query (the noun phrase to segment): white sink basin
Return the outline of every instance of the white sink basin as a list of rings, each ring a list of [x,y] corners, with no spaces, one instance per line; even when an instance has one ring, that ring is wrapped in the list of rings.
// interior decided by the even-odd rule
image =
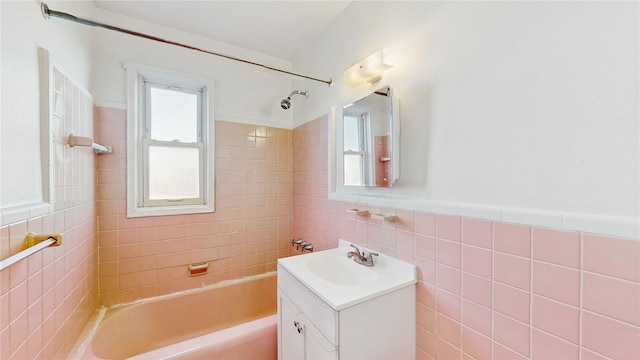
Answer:
[[[375,280],[379,275],[370,268],[356,263],[351,259],[347,258],[346,254],[342,256],[332,254],[325,256],[311,260],[306,263],[307,268],[315,275],[328,282],[338,285],[354,285],[367,283]]]
[[[416,266],[381,253],[374,260],[374,267],[369,267],[359,264],[347,257],[347,253],[354,250],[347,241],[340,239],[338,248],[278,259],[278,271],[286,271],[298,279],[335,310],[340,310],[364,301],[416,283]],[[360,250],[369,253],[369,249],[359,246]]]

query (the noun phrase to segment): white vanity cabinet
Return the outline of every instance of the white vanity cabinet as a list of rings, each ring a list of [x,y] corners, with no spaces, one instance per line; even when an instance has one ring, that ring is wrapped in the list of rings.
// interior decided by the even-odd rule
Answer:
[[[354,300],[349,304],[331,305],[283,266],[278,265],[278,352],[279,360],[332,359],[352,360],[361,359],[365,360],[378,359],[411,360],[415,359],[415,281],[386,293],[364,299],[360,302]],[[346,286],[343,291],[351,291]]]

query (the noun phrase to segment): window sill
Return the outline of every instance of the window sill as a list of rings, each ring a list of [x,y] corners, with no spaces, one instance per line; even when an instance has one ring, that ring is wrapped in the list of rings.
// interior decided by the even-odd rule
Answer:
[[[142,208],[138,207],[127,209],[127,218],[148,217],[159,216],[182,215],[189,214],[212,213],[216,211],[213,205],[186,205],[184,206],[166,206],[146,207]]]

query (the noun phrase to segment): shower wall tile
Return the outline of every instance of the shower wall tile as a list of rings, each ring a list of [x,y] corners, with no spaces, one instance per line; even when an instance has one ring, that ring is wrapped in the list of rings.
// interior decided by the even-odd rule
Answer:
[[[97,176],[98,236],[100,244],[100,303],[107,306],[204,286],[224,280],[257,274],[275,270],[277,258],[289,255],[290,229],[291,225],[292,183],[291,131],[260,126],[216,121],[216,142],[215,155],[216,177],[215,191],[216,209],[215,213],[134,218],[126,218],[126,183],[125,110],[99,107],[97,111],[97,126],[100,141],[114,145],[114,153],[99,158]],[[188,273],[188,264],[210,262],[209,274],[191,278]]]
[[[574,345],[556,337],[534,329],[532,335],[532,345],[533,343],[532,359],[538,359],[542,360],[547,359],[578,359],[580,350],[578,346]]]
[[[95,191],[95,179],[96,165],[100,158],[90,150],[65,146],[66,138],[69,133],[85,136],[94,136],[94,111],[91,98],[85,91],[80,89],[62,73],[54,68],[54,77],[58,86],[56,111],[53,118],[55,203],[53,213],[0,227],[0,258],[5,258],[19,251],[28,232],[39,233],[61,233],[63,238],[62,246],[45,249],[23,260],[0,272],[0,358],[4,360],[41,359],[65,359],[98,304],[98,253]]]
[[[292,134],[292,208],[291,231],[293,237],[312,241],[318,250],[335,247],[340,238],[397,256],[418,266],[418,282],[416,286],[416,353],[418,359],[563,359],[624,360],[640,358],[640,306],[640,239],[625,239],[455,216],[385,208],[385,212],[398,214],[398,221],[394,223],[381,222],[366,216],[355,216],[345,213],[350,207],[366,208],[371,213],[381,212],[381,208],[327,199],[327,118],[323,117],[295,128]]]

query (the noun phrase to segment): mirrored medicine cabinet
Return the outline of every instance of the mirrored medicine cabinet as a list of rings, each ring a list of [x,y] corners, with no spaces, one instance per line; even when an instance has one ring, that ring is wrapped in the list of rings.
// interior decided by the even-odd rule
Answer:
[[[398,101],[393,97],[391,87],[386,86],[373,92],[365,97],[343,107],[343,147],[342,151],[343,163],[343,185],[348,186],[391,187],[399,176],[399,146],[400,120],[398,116]]]

